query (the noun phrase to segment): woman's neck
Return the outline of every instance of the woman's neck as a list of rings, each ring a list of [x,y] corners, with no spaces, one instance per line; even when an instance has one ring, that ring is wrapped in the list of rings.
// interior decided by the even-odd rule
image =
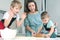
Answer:
[[[33,11],[35,12],[28,12],[31,14],[36,14],[37,11]]]

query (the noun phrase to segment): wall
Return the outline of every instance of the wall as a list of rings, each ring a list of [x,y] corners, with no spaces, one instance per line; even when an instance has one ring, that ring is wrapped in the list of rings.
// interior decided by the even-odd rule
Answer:
[[[55,22],[57,22],[57,29],[59,34],[60,32],[60,0],[46,0],[47,2],[47,10],[49,13],[51,17],[51,19]]]

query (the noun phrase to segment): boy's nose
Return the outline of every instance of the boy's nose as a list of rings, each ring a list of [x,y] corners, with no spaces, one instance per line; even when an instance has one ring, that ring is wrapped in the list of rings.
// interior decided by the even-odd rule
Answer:
[[[20,10],[17,10],[17,14],[19,11]]]

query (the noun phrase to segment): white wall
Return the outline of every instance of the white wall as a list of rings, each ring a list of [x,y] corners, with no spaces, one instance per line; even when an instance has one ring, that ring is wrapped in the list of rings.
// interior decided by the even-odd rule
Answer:
[[[6,12],[9,8],[9,6],[12,0],[0,0],[0,10],[5,10]]]
[[[45,10],[44,5],[44,0],[35,0],[35,1],[37,5],[38,10],[40,13],[44,11]],[[43,7],[41,6],[43,3]],[[43,10],[40,9],[44,8],[43,9]]]
[[[35,0],[35,1],[37,5],[38,11],[41,11],[41,0]]]
[[[49,13],[51,17],[51,18],[53,21],[58,23],[57,29],[59,34],[60,32],[60,0],[47,0],[47,10]]]

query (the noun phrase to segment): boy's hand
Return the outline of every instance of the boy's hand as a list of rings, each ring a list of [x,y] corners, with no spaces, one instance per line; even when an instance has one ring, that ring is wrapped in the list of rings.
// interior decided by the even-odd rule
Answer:
[[[45,34],[46,39],[47,38],[50,38],[50,35],[49,34]]]
[[[26,17],[26,13],[23,13],[21,16],[22,19],[24,20]]]

